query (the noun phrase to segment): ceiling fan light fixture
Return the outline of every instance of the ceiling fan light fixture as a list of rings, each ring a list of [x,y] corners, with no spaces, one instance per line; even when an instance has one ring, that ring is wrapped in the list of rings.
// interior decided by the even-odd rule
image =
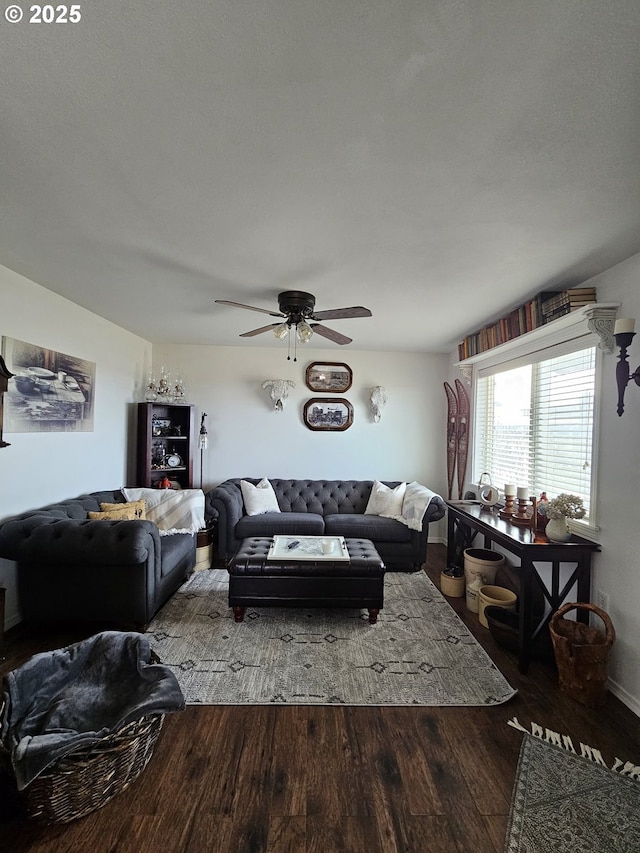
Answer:
[[[288,335],[289,331],[289,327],[286,322],[279,325],[274,328],[274,335],[278,340],[282,340]]]
[[[313,335],[313,331],[310,325],[306,321],[302,320],[302,321],[298,323],[296,328],[297,332],[297,336],[298,340],[302,343],[308,343]]]

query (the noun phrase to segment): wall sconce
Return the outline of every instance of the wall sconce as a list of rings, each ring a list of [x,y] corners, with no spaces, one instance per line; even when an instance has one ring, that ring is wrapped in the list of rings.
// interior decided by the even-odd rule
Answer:
[[[382,412],[388,400],[386,389],[382,386],[377,386],[371,389],[370,400],[370,404],[371,412],[374,422],[377,423],[380,421]]]
[[[616,367],[616,378],[618,389],[618,398],[617,413],[620,417],[624,410],[624,397],[627,386],[631,379],[640,387],[640,366],[631,374],[628,361],[627,350],[635,336],[635,320],[630,318],[616,320],[614,330],[614,334],[616,345],[620,348],[619,361]]]

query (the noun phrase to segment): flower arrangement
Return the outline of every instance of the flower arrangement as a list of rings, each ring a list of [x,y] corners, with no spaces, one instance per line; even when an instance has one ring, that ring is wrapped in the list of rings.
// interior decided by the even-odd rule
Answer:
[[[549,519],[559,519],[563,517],[575,519],[583,518],[585,514],[583,500],[578,496],[566,493],[562,493],[555,498],[549,500],[546,506],[546,514]]]

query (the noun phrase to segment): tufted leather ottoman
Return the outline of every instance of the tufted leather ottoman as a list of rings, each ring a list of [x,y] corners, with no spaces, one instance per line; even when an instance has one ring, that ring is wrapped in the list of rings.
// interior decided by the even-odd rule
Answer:
[[[366,539],[349,538],[345,541],[350,558],[349,562],[320,560],[316,561],[266,560],[272,539],[268,537],[246,538],[228,566],[229,578],[229,605],[233,608],[235,621],[242,622],[246,607],[315,607],[368,608],[370,624],[375,624],[383,602],[385,566],[371,541]]]

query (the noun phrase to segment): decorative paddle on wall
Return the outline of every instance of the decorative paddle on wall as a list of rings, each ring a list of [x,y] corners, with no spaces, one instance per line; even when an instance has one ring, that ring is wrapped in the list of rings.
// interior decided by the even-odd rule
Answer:
[[[455,382],[456,390],[446,381],[444,385],[448,405],[447,422],[447,469],[448,499],[452,500],[453,485],[457,466],[458,500],[462,499],[468,459],[468,429],[470,413],[470,404],[468,395],[461,381],[457,378]]]

